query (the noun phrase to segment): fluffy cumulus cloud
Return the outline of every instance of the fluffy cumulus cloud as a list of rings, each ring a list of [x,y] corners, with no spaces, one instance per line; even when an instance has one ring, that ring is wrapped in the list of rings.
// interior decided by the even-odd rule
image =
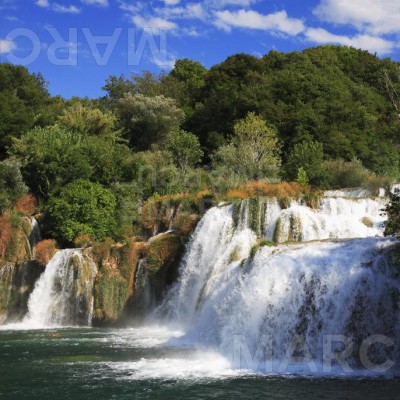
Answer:
[[[0,54],[6,54],[12,52],[16,47],[15,43],[11,40],[7,39],[0,39]]]
[[[294,36],[304,31],[305,27],[301,20],[288,17],[286,11],[282,11],[265,15],[264,15],[252,10],[246,10],[242,9],[237,11],[228,11],[230,10],[218,11],[215,14],[217,19],[216,24],[217,26],[228,30],[234,27],[279,32]]]
[[[343,27],[357,32],[352,35],[334,34],[322,28],[311,28],[306,31],[306,38],[311,41],[317,43],[336,43],[364,49],[383,55],[391,54],[398,47],[398,41],[396,36],[400,33],[400,0],[321,0],[314,10],[314,13],[321,22],[329,24],[336,29]]]
[[[360,31],[365,31],[375,35],[394,33],[400,33],[400,0],[322,0],[314,11],[315,15],[324,21],[336,24],[341,24],[350,25]]]
[[[162,28],[178,34],[194,36],[198,35],[196,24],[201,23],[228,31],[237,28],[252,30],[259,30],[267,32],[284,34],[294,36],[306,30],[302,20],[290,17],[285,10],[264,14],[252,10],[251,6],[260,0],[214,0],[192,1],[170,0],[154,0],[150,2],[137,2],[133,5],[126,1],[120,0],[120,8],[125,11],[129,19],[139,28],[147,27],[156,30]]]
[[[141,0],[117,0],[113,3],[108,0],[75,0],[68,4],[80,2],[81,7],[88,5],[106,7],[112,4],[117,4],[127,20],[131,21],[134,26],[140,29],[149,29],[158,35],[162,29],[179,36],[199,36],[201,32],[217,29],[227,32],[237,29],[243,31],[257,31],[263,34],[277,35],[287,38],[295,38],[314,44],[326,44],[331,43],[351,46],[368,50],[383,55],[389,55],[399,48],[398,39],[400,32],[400,0],[317,0],[313,13],[317,19],[295,17],[285,8],[274,9],[273,4],[259,0]],[[58,4],[56,0],[33,0],[37,5],[57,12],[75,14],[79,13],[83,10],[75,5]]]
[[[377,53],[381,55],[391,54],[395,48],[395,42],[379,37],[373,36],[366,34],[359,34],[352,36],[341,35],[333,34],[322,28],[308,28],[305,33],[306,38],[310,41],[319,44],[327,44],[327,43],[344,45],[367,50],[373,53]]]
[[[155,17],[151,16],[147,18],[145,18],[139,15],[132,16],[132,21],[138,28],[145,29],[151,29],[154,33],[158,33],[162,29],[167,31],[176,30],[178,26],[175,23],[159,17]]]

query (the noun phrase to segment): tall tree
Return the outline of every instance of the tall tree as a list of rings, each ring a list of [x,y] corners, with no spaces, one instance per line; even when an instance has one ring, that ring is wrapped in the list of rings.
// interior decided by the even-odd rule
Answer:
[[[235,124],[234,129],[234,133],[229,144],[220,147],[214,156],[214,162],[218,165],[232,170],[245,179],[259,179],[277,177],[279,173],[279,168],[281,163],[280,154],[280,145],[276,129],[268,124],[260,117],[253,113],[249,113],[246,117]]]
[[[175,100],[161,96],[148,97],[146,96],[128,94],[118,101],[117,108],[117,113],[119,117],[124,137],[129,141],[131,147],[138,150],[148,150],[152,144],[162,142],[170,131],[178,128],[182,122],[184,117],[182,110],[176,104]]]

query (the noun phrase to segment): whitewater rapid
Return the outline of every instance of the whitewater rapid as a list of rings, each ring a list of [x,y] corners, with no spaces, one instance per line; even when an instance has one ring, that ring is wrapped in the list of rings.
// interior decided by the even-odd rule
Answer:
[[[396,238],[382,238],[385,217],[381,211],[385,203],[383,199],[348,199],[331,197],[322,199],[318,208],[313,210],[298,202],[293,202],[283,210],[277,200],[267,200],[263,237],[267,239],[280,237],[282,242],[291,237],[290,244],[266,245],[251,251],[258,242],[257,235],[250,229],[249,212],[239,211],[239,221],[235,221],[233,205],[211,208],[203,218],[193,235],[180,269],[180,278],[167,295],[163,304],[156,310],[155,317],[173,325],[183,327],[185,334],[179,340],[180,344],[216,349],[236,368],[264,369],[267,362],[275,373],[280,371],[282,363],[296,338],[300,338],[309,357],[319,366],[324,362],[324,344],[327,337],[345,337],[355,348],[348,356],[349,368],[359,368],[361,360],[356,348],[373,335],[389,337],[394,346],[377,346],[371,356],[376,364],[389,357],[399,361],[400,303],[400,284],[391,251],[397,244]],[[261,341],[266,341],[267,353],[255,361],[252,357],[237,357],[239,344],[240,352],[256,355]],[[297,238],[312,242],[294,244]]]

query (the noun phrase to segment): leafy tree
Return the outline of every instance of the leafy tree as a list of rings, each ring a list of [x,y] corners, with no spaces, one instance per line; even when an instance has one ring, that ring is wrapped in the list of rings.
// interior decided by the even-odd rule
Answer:
[[[178,128],[183,120],[183,112],[177,106],[175,100],[162,96],[148,97],[139,95],[128,94],[118,101],[117,111],[125,138],[129,141],[131,147],[140,150],[145,150],[150,148],[151,144],[158,143],[165,139],[168,133],[173,130]]]
[[[214,156],[214,162],[236,172],[237,174],[245,179],[258,179],[268,177],[277,177],[281,161],[280,158],[280,146],[276,129],[270,126],[260,117],[253,113],[249,113],[246,118],[236,123],[234,127],[234,133],[229,144],[220,147]]]
[[[285,166],[287,177],[291,180],[295,180],[299,170],[301,167],[305,172],[309,180],[312,185],[320,185],[323,181],[325,175],[323,167],[323,158],[324,156],[322,144],[311,140],[307,140],[303,142],[295,145],[288,157],[288,160]]]
[[[115,127],[116,123],[116,118],[109,112],[102,112],[101,110],[91,107],[85,106],[81,103],[79,103],[69,107],[59,116],[58,123],[66,129],[72,131],[76,132],[84,136],[96,136],[114,139],[119,136]]]
[[[154,96],[163,94],[164,92],[161,86],[161,78],[148,71],[143,71],[142,75],[132,74],[130,78],[126,78],[123,74],[119,77],[112,75],[108,77],[104,86],[102,89],[107,92],[107,95],[101,99],[102,104],[106,106],[106,108],[114,110],[119,100],[123,98],[127,94],[135,95]]]
[[[20,169],[20,165],[16,161],[10,160],[6,160],[1,162],[0,163],[0,213],[2,213],[26,193],[28,189],[23,180]]]
[[[133,159],[133,179],[137,184],[139,197],[144,200],[156,193],[163,195],[167,194],[178,193],[182,191],[181,175],[174,163],[172,154],[166,150],[154,150],[152,151],[146,151],[135,153]]]
[[[189,168],[192,168],[201,161],[203,154],[199,141],[197,137],[191,133],[187,132],[183,130],[175,130],[168,135],[167,140],[167,148],[171,153],[175,163],[184,173],[188,171]]]
[[[300,185],[305,186],[309,183],[309,180],[306,172],[303,167],[300,167],[298,170],[297,178],[296,180]]]
[[[46,87],[48,85],[40,74],[30,74],[25,67],[2,63],[0,66],[0,157],[4,158],[6,154],[6,148],[11,145],[12,137],[19,137],[25,132],[35,126],[43,126],[53,121],[57,111],[57,105],[61,102],[60,98],[51,99]]]
[[[121,179],[130,177],[131,154],[128,148],[121,144],[116,144],[112,141],[99,137],[82,135],[59,126],[52,126],[45,128],[36,128],[24,135],[19,139],[15,139],[10,152],[21,160],[24,179],[34,194],[43,198],[48,198],[51,192],[55,192],[68,183],[78,179],[87,179],[109,185]]]
[[[165,92],[178,100],[187,113],[191,113],[191,109],[195,106],[196,102],[200,100],[201,89],[204,87],[207,70],[201,63],[187,59],[180,59],[182,60],[177,60],[174,67],[168,76],[163,78],[161,81],[162,86],[165,90],[168,86],[168,82],[175,82],[175,86],[179,87],[178,92],[180,96],[177,98],[175,94],[170,90]]]
[[[57,196],[51,198],[46,208],[46,216],[49,223],[49,232],[61,243],[71,243],[77,236],[88,234],[96,239],[100,239],[113,236],[116,228],[115,219],[116,202],[115,197],[111,191],[102,187],[100,184],[81,179],[70,183],[63,188]]]

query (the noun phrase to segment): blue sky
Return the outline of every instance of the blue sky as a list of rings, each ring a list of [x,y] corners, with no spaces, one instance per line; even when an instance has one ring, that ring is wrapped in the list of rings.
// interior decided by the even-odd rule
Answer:
[[[343,44],[365,49],[384,57],[399,59],[400,49],[400,0],[238,0],[152,0],[148,1],[114,0],[0,0],[0,60],[24,65],[32,72],[41,72],[50,83],[49,88],[52,94],[60,94],[66,97],[77,96],[97,97],[103,95],[101,88],[109,75],[140,73],[143,69],[158,72],[171,69],[176,59],[189,58],[200,61],[207,67],[220,62],[230,55],[241,52],[261,56],[273,49],[286,52],[327,43]]]

